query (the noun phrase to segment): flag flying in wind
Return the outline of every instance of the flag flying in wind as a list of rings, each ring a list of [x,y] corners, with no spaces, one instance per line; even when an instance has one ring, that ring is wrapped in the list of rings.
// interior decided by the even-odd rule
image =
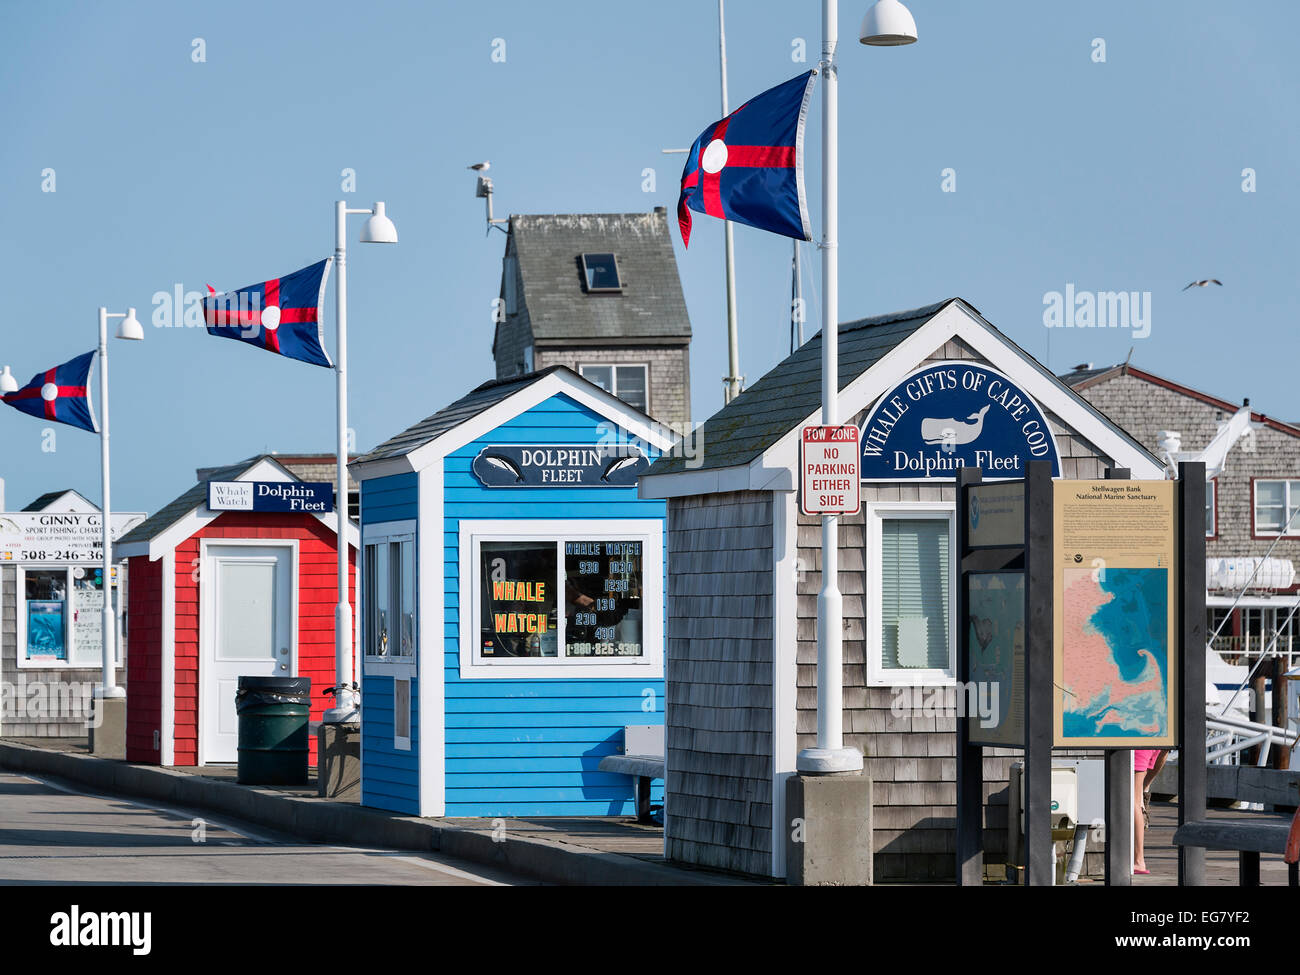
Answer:
[[[304,269],[232,292],[214,293],[203,298],[204,317],[209,334],[249,343],[281,355],[325,367],[332,367],[333,363],[323,347],[320,308],[332,259],[328,258]]]
[[[678,209],[679,224],[684,245],[689,246],[692,210],[805,241],[812,238],[803,179],[803,147],[805,123],[815,72],[810,70],[749,100],[730,115],[706,128],[692,146],[683,172]]]
[[[89,376],[95,351],[91,351],[38,374],[25,386],[14,392],[2,395],[3,401],[24,413],[44,419],[66,424],[95,433],[99,431],[92,411],[88,395]]]

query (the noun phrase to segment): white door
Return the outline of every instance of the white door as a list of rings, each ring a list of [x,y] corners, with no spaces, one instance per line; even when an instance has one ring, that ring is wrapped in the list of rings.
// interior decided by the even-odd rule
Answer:
[[[239,676],[296,676],[296,657],[293,641],[293,547],[270,546],[208,545],[201,577],[205,621],[200,666],[200,763],[232,763],[237,761],[237,720],[235,700]]]

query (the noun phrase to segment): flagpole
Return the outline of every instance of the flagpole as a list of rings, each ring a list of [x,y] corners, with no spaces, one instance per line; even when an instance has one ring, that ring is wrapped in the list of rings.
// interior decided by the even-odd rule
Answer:
[[[738,332],[734,263],[734,233],[732,220],[724,220],[725,281],[726,287],[728,330],[728,353],[729,371],[725,380],[724,403],[729,403],[740,391]],[[720,65],[722,119],[729,114],[724,8],[724,0],[718,0]]]

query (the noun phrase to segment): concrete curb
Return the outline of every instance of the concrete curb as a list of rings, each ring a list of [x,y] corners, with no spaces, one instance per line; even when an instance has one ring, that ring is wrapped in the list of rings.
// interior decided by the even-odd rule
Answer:
[[[688,885],[745,884],[740,878],[688,870],[542,838],[509,836],[495,840],[491,831],[468,828],[341,803],[282,794],[270,789],[241,785],[159,767],[136,764],[0,741],[0,768],[61,778],[103,793],[141,798],[178,806],[207,810],[316,842],[328,842],[426,852],[435,851],[549,883],[600,885]]]

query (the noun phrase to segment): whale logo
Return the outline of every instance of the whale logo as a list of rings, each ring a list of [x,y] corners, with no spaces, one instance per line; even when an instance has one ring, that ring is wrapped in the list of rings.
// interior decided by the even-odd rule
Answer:
[[[951,451],[957,446],[975,441],[981,434],[985,416],[991,405],[985,405],[978,411],[969,415],[964,421],[953,418],[926,418],[921,420],[921,437],[927,445],[938,444]]]

